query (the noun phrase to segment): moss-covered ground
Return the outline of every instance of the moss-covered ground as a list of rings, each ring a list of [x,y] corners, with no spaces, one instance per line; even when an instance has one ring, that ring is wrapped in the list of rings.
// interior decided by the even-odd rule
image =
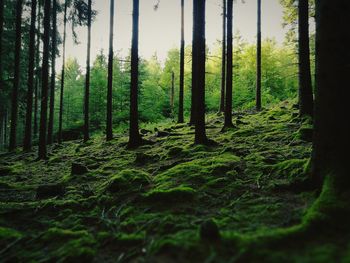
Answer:
[[[350,258],[349,232],[344,232],[342,226],[334,226],[338,231],[321,228],[308,229],[305,218],[323,217],[314,212],[317,193],[305,187],[306,172],[311,151],[310,134],[311,126],[309,120],[300,120],[291,102],[285,102],[270,109],[259,112],[243,112],[234,114],[235,128],[221,133],[222,116],[212,115],[207,118],[207,136],[218,144],[210,147],[193,145],[194,129],[188,126],[170,123],[157,127],[156,131],[143,129],[144,137],[150,143],[135,150],[127,150],[127,135],[117,135],[113,141],[105,142],[103,137],[96,137],[87,144],[77,141],[50,146],[48,161],[36,161],[36,153],[23,153],[1,154],[0,161],[0,262],[232,262],[347,262]],[[215,236],[217,226],[221,237]]]

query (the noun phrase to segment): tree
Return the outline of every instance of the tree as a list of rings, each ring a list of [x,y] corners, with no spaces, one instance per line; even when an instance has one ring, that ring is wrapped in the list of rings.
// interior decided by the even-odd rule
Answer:
[[[224,129],[233,127],[232,118],[232,86],[233,80],[232,82],[233,66],[233,12],[233,0],[228,0],[227,5],[227,59],[227,63],[226,86],[226,91],[224,119]]]
[[[298,11],[299,39],[298,44],[299,53],[298,51],[299,59],[299,106],[300,116],[304,116],[306,115],[313,116],[313,95],[311,75],[310,62],[309,34],[309,7],[308,0],[298,0]]]
[[[3,88],[4,89],[2,81],[3,81],[2,75],[3,73],[3,58],[2,54],[3,50],[3,46],[2,41],[3,43],[4,21],[4,0],[0,0],[0,93],[3,92]]]
[[[350,185],[350,178],[348,172],[348,161],[349,139],[350,127],[343,122],[348,118],[348,81],[350,54],[350,32],[347,26],[350,9],[350,2],[346,0],[337,0],[333,1],[321,0],[317,0],[316,5],[316,85],[314,129],[314,139],[312,159],[312,170],[313,178],[317,186],[321,186],[324,178],[329,177],[336,188],[338,194],[344,191],[349,191]]]
[[[131,59],[131,76],[130,99],[130,117],[129,138],[129,142],[128,144],[130,148],[134,148],[140,146],[142,143],[142,139],[139,133],[138,118],[139,120],[138,105],[138,82],[139,68],[138,70],[139,64],[138,50],[139,28],[139,0],[133,0],[133,16],[132,14],[133,20],[132,36]]]
[[[35,60],[36,66],[36,76],[34,94],[34,118],[33,131],[34,137],[36,137],[38,132],[38,114],[39,102],[38,104],[39,96],[39,86],[41,74],[40,61],[40,52],[41,32],[41,1],[38,1],[38,17],[37,34],[36,55],[36,62]]]
[[[44,0],[44,26],[43,47],[42,70],[41,105],[40,123],[39,140],[38,159],[47,159],[47,147],[46,143],[47,135],[47,112],[48,100],[49,78],[49,61],[50,39],[50,28],[51,6],[51,0]]]
[[[205,0],[201,1],[193,0],[193,41],[192,48],[193,46],[192,57],[192,95],[196,101],[194,105],[194,113],[195,135],[195,144],[206,144],[208,141],[206,136],[205,123],[205,68],[206,56],[205,33]]]
[[[223,26],[222,31],[223,29],[222,42],[222,55],[221,74],[221,90],[220,103],[219,112],[224,112],[225,106],[225,88],[226,68],[226,0],[223,0],[223,4],[222,2],[223,8]]]
[[[36,16],[37,0],[32,0],[31,5],[31,21],[30,32],[29,49],[29,53],[28,76],[28,80],[27,84],[28,88],[27,91],[27,104],[26,115],[25,130],[24,141],[23,146],[25,151],[31,150],[32,134],[32,123],[33,101],[34,79],[34,69],[33,65],[35,64],[35,44]]]
[[[10,139],[9,150],[12,151],[16,148],[17,126],[18,116],[18,94],[20,82],[20,64],[21,60],[22,26],[21,24],[22,22],[23,0],[17,0],[16,5],[16,29],[15,52],[15,57],[14,76],[13,89],[12,93],[11,116],[11,124]]]
[[[90,63],[91,43],[91,25],[92,9],[91,11],[92,1],[88,0],[88,12],[87,16],[88,16],[87,22],[88,32],[87,51],[86,70],[85,86],[84,107],[84,142],[87,142],[89,139],[89,105],[90,85]]]
[[[62,138],[63,118],[64,96],[65,75],[66,52],[66,35],[67,19],[67,15],[68,1],[66,0],[64,6],[64,24],[63,41],[62,62],[61,77],[60,96],[59,114],[58,135],[58,144],[62,143]]]
[[[261,0],[257,0],[257,63],[256,82],[256,110],[259,111],[261,110],[261,70],[262,72],[261,65]]]
[[[107,141],[112,140],[113,136],[113,132],[112,127],[113,119],[112,115],[113,107],[112,103],[113,97],[113,46],[113,42],[114,20],[114,0],[110,0],[110,28],[109,43],[109,47],[108,68],[108,77],[107,98],[107,114],[106,137]]]
[[[56,72],[56,60],[57,38],[57,0],[53,0],[52,15],[52,38],[51,42],[52,46],[51,51],[51,71],[50,92],[49,122],[48,125],[48,134],[47,143],[52,145],[53,141],[53,134],[54,122],[55,94]]]
[[[184,30],[184,0],[181,0],[181,36],[180,55],[180,78],[179,97],[179,102],[178,119],[178,123],[183,123],[184,121],[184,81],[185,53],[185,49]]]

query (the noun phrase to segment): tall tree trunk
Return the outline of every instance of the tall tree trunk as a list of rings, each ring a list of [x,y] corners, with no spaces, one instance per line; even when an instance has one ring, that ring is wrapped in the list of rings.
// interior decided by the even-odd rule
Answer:
[[[65,1],[64,10],[64,23],[63,42],[63,47],[62,54],[63,52],[61,75],[61,79],[60,96],[59,115],[59,119],[58,138],[58,144],[62,143],[62,138],[63,120],[63,111],[64,103],[63,105],[64,95],[65,73],[65,68],[66,58],[65,60],[66,54],[66,35],[67,19],[67,15],[68,1]]]
[[[228,0],[227,13],[227,65],[226,84],[226,88],[225,109],[224,128],[229,128],[233,127],[232,118],[232,89],[233,83],[232,79],[233,69],[233,18],[233,0]]]
[[[4,91],[3,82],[3,59],[2,55],[3,49],[2,51],[3,47],[2,42],[3,42],[3,38],[4,20],[4,0],[0,0],[0,94]],[[4,107],[3,105],[2,107]]]
[[[114,21],[114,0],[110,0],[110,25],[109,46],[108,68],[108,77],[107,98],[107,118],[106,133],[106,137],[107,141],[109,141],[113,139],[113,129],[112,125],[113,121],[112,113],[113,109],[113,60],[114,54],[113,47],[113,43]]]
[[[22,28],[21,28],[23,5],[23,0],[17,0],[16,9],[16,29],[15,52],[15,60],[14,75],[14,79],[12,95],[11,118],[11,124],[10,139],[9,150],[11,151],[15,150],[16,146],[17,127],[18,115],[18,96],[20,81],[20,68],[21,50],[21,46]]]
[[[193,31],[192,72],[192,83],[193,95],[196,101],[195,106],[195,113],[194,117],[195,129],[195,144],[206,144],[208,140],[207,141],[205,126],[205,67],[206,57],[205,34],[205,0],[201,1],[195,0],[193,2]]]
[[[350,1],[346,0],[336,0],[332,1],[322,0],[316,0],[316,95],[315,99],[314,138],[313,153],[312,162],[314,179],[317,186],[321,185],[324,177],[328,176],[332,177],[338,191],[349,191],[350,187],[349,165],[348,154],[350,146],[349,139],[350,127],[347,122],[348,118],[348,83],[350,52],[349,48],[350,44],[350,30],[348,24],[350,9]]]
[[[139,72],[138,67],[139,63],[138,50],[139,28],[139,0],[133,0],[133,24],[132,37],[131,60],[131,77],[130,100],[130,118],[129,141],[129,146],[131,148],[140,146],[142,142],[142,139],[139,133],[138,118],[138,76]]]
[[[43,46],[42,77],[41,104],[40,125],[39,140],[39,144],[38,159],[47,159],[47,147],[46,143],[47,135],[47,112],[48,100],[49,78],[49,61],[50,39],[50,27],[51,5],[51,0],[44,0],[44,27]]]
[[[299,104],[300,116],[304,116],[306,115],[313,116],[313,95],[311,75],[310,62],[309,34],[309,7],[308,0],[298,0],[298,10],[299,14],[298,18],[299,28],[299,65]]]
[[[38,5],[38,13],[37,18],[38,16],[37,34],[36,55],[36,78],[35,82],[34,99],[34,124],[33,131],[35,139],[37,137],[38,129],[38,113],[39,107],[38,103],[39,97],[39,85],[41,77],[40,58],[40,52],[41,32],[41,3],[39,0]]]
[[[171,80],[171,85],[170,100],[171,114],[173,117],[174,111],[174,105],[175,89],[175,75],[174,71],[172,71]]]
[[[30,151],[32,144],[32,123],[33,103],[34,73],[34,69],[33,65],[35,64],[35,40],[36,18],[36,14],[37,2],[36,0],[32,0],[31,5],[31,23],[30,30],[29,53],[28,76],[27,104],[26,114],[25,131],[24,140],[23,145],[24,151]]]
[[[226,9],[226,0],[223,0],[223,4],[222,2],[223,8],[223,23],[222,28],[223,32],[222,39],[222,56],[221,81],[221,93],[220,102],[219,113],[224,112],[225,106],[225,95],[226,67],[226,21],[227,14]]]
[[[185,49],[184,30],[184,0],[181,0],[181,38],[180,57],[180,78],[179,97],[179,102],[178,119],[178,123],[183,123],[184,121],[184,79]]]
[[[262,65],[261,60],[262,62],[261,54],[262,50],[261,43],[261,0],[257,0],[257,63],[256,82],[256,111],[260,111],[262,106],[261,97],[261,79]]]
[[[54,121],[54,117],[55,111],[54,113],[55,103],[55,95],[56,73],[56,60],[57,38],[57,0],[53,0],[52,26],[52,38],[51,59],[51,71],[50,92],[50,108],[49,115],[48,132],[48,136],[47,141],[49,145],[53,143],[53,137]]]
[[[89,112],[90,82],[90,68],[91,38],[91,23],[92,9],[91,11],[92,1],[88,0],[88,33],[87,50],[86,71],[85,87],[84,106],[84,142],[86,142],[90,139],[89,132]]]

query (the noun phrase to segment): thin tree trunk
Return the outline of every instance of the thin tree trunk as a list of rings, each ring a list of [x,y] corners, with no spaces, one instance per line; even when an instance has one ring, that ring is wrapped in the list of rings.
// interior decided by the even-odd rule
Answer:
[[[205,67],[206,57],[205,34],[205,0],[201,1],[194,0],[193,3],[194,10],[193,13],[193,31],[192,72],[192,83],[193,95],[196,101],[195,106],[195,121],[194,119],[195,127],[195,144],[206,144],[208,141],[206,136],[205,123]]]
[[[0,0],[0,93],[4,91],[3,82],[3,77],[2,79],[3,71],[3,59],[2,54],[3,50],[3,43],[2,45],[3,39],[4,19],[4,0]],[[2,107],[4,107],[3,105]]]
[[[139,72],[138,67],[139,63],[138,50],[139,28],[139,0],[133,0],[133,24],[132,37],[131,60],[131,77],[130,100],[130,118],[129,141],[129,147],[132,148],[140,146],[142,142],[142,139],[139,133],[138,118],[138,76]]]
[[[233,0],[228,0],[227,15],[227,63],[226,86],[226,92],[225,105],[225,109],[224,128],[229,128],[233,127],[232,118],[232,88],[233,84],[232,80],[233,68],[233,46],[232,42],[233,38]]]
[[[47,159],[47,147],[46,143],[47,135],[47,112],[48,100],[49,78],[49,61],[50,39],[50,32],[51,0],[45,0],[44,5],[44,28],[43,51],[42,74],[41,108],[40,121],[39,144],[38,159]]]
[[[350,9],[350,1],[346,0],[336,0],[332,1],[322,0],[316,1],[316,87],[314,129],[314,140],[312,162],[312,173],[316,186],[320,187],[325,177],[330,176],[337,187],[337,194],[350,189],[349,162],[349,154],[350,142],[349,138],[350,130],[348,123],[348,82],[350,54],[350,30],[348,24]]]
[[[32,0],[31,5],[31,25],[30,30],[29,53],[28,76],[27,104],[26,117],[25,127],[24,144],[23,142],[24,151],[30,151],[32,144],[32,123],[33,103],[34,73],[34,69],[33,65],[35,64],[35,40],[36,18],[36,14],[37,2],[36,0]]]
[[[85,89],[84,108],[84,142],[86,142],[90,139],[89,132],[89,112],[90,82],[90,68],[91,38],[91,20],[92,12],[91,8],[92,2],[91,0],[88,0],[88,33],[87,50],[86,71]]]
[[[64,24],[63,43],[63,49],[62,53],[63,53],[62,63],[61,78],[60,97],[59,117],[58,139],[58,144],[62,143],[62,138],[63,120],[63,113],[64,101],[63,103],[64,97],[64,93],[65,75],[66,47],[66,37],[67,17],[67,8],[68,3],[69,2],[65,1],[64,12]]]
[[[106,133],[106,137],[107,141],[109,141],[113,139],[113,129],[112,125],[113,121],[112,113],[113,109],[113,58],[114,54],[113,47],[113,42],[114,20],[114,0],[110,0],[110,26],[109,47],[108,68],[108,78],[107,99],[107,118]]]
[[[49,115],[48,132],[48,136],[47,141],[49,145],[53,143],[53,138],[54,120],[55,98],[55,94],[56,72],[56,60],[57,38],[57,0],[53,0],[53,4],[52,25],[52,38],[51,59],[51,71],[50,92],[50,108]]]
[[[299,78],[299,104],[300,116],[304,116],[306,115],[313,116],[313,96],[311,75],[310,62],[309,32],[309,7],[308,0],[298,0],[299,22]]]
[[[222,45],[222,66],[221,71],[222,69],[221,76],[221,92],[220,103],[219,112],[224,112],[225,108],[225,95],[226,67],[226,14],[226,0],[223,0],[223,23],[222,28],[223,26]]]
[[[15,52],[15,60],[14,75],[14,79],[12,95],[11,118],[11,124],[10,139],[9,150],[11,151],[15,150],[16,146],[17,127],[18,115],[18,96],[20,81],[20,70],[21,50],[21,46],[22,28],[21,28],[23,5],[23,0],[17,0],[16,9],[16,29]]]
[[[37,29],[38,31],[37,36],[36,65],[36,75],[34,95],[34,126],[33,131],[35,139],[36,138],[38,133],[38,112],[39,104],[38,106],[39,94],[39,86],[41,73],[40,66],[40,53],[41,31],[41,5],[39,0],[38,5],[38,22]]]
[[[262,70],[261,65],[261,53],[262,49],[261,44],[261,0],[257,0],[257,58],[256,87],[256,110],[260,112],[262,104],[261,99],[261,74]]]
[[[171,80],[171,89],[170,100],[171,114],[173,117],[174,109],[174,105],[175,89],[175,75],[174,71],[172,71]]]
[[[178,123],[183,123],[184,121],[184,79],[185,49],[184,30],[184,0],[181,0],[181,38],[180,57],[180,78],[179,97],[179,104],[178,119]]]

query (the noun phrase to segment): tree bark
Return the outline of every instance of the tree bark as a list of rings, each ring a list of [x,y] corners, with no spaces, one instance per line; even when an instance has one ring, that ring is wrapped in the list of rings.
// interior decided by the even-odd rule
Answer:
[[[29,53],[28,76],[27,104],[26,115],[25,130],[24,141],[23,145],[24,151],[30,151],[32,144],[32,124],[33,102],[34,77],[34,69],[33,65],[35,64],[35,40],[36,18],[36,14],[37,2],[36,0],[32,0],[31,5],[31,23],[30,30]]]
[[[171,85],[170,100],[171,114],[173,118],[174,110],[174,105],[175,89],[175,75],[174,71],[172,71],[171,78]]]
[[[261,36],[261,0],[257,0],[257,58],[256,87],[256,111],[260,111],[262,106],[261,97],[261,85],[262,59],[261,54],[262,50],[261,41],[262,37]]]
[[[178,123],[183,123],[184,121],[184,76],[185,56],[185,48],[184,29],[184,0],[181,0],[181,35],[180,54],[180,78],[179,97],[179,102],[178,119]]]
[[[308,115],[312,117],[314,108],[313,101],[313,95],[311,75],[310,62],[309,34],[309,7],[308,0],[298,0],[298,8],[299,16],[298,14],[299,32],[299,53],[298,51],[299,58],[299,104],[300,116]]]
[[[2,73],[3,75],[3,59],[2,55],[3,49],[2,51],[3,47],[2,42],[3,42],[3,38],[4,20],[4,0],[0,0],[0,93],[4,91]],[[3,105],[2,107],[4,107]]]
[[[206,144],[208,141],[206,136],[205,123],[205,64],[206,60],[205,25],[205,0],[201,1],[193,0],[193,30],[192,73],[192,84],[193,96],[196,102],[194,106],[195,112],[194,116],[195,130],[195,144]]]
[[[41,104],[40,125],[39,138],[39,142],[38,159],[47,159],[47,147],[46,143],[47,137],[47,112],[48,100],[49,78],[49,61],[50,39],[50,27],[51,5],[51,0],[45,0],[44,5],[44,25],[43,48],[42,71]]]
[[[139,63],[138,52],[139,26],[139,0],[133,0],[133,26],[132,37],[131,60],[131,78],[130,101],[130,118],[129,141],[129,147],[133,148],[141,145],[142,141],[141,137],[139,133],[138,118],[138,73],[139,75],[138,68]]]
[[[65,77],[65,73],[66,53],[66,37],[67,17],[67,13],[68,3],[69,2],[65,1],[64,12],[64,25],[63,40],[62,61],[61,78],[60,97],[59,117],[58,137],[58,143],[61,144],[62,142],[62,137],[63,121],[63,117],[64,97],[64,93]]]
[[[57,38],[57,0],[53,0],[52,26],[52,38],[51,59],[51,71],[50,92],[50,109],[49,114],[48,135],[48,139],[47,141],[49,145],[53,143],[53,137],[54,121],[54,117],[55,111],[54,113],[55,103],[55,94],[56,72],[56,60]]]
[[[16,140],[17,134],[18,108],[18,96],[20,81],[20,70],[21,50],[22,24],[21,26],[22,20],[23,0],[17,0],[16,9],[16,29],[15,52],[15,57],[14,78],[12,95],[11,118],[11,124],[10,139],[9,150],[11,151],[15,150],[17,144]]]
[[[339,192],[343,190],[349,191],[350,187],[350,179],[348,165],[350,143],[349,142],[350,127],[348,123],[348,83],[350,52],[349,48],[350,44],[350,30],[348,24],[350,9],[350,1],[346,0],[336,0],[332,1],[322,0],[316,0],[316,95],[315,100],[314,139],[312,161],[312,172],[313,178],[317,186],[321,186],[323,179],[327,176],[332,176]]]
[[[221,78],[221,95],[220,102],[219,113],[224,112],[225,106],[225,95],[226,67],[226,12],[226,0],[223,0],[223,24],[222,28],[223,32],[222,39],[222,59]]]
[[[233,43],[232,45],[233,39],[233,0],[228,0],[227,13],[227,63],[226,86],[226,91],[224,121],[224,128],[229,128],[233,127],[232,118],[232,88],[233,84],[232,80],[233,68]]]
[[[114,21],[114,0],[110,0],[110,25],[109,46],[108,68],[108,78],[107,99],[107,111],[106,140],[109,141],[113,139],[113,126],[112,128],[113,120],[112,112],[113,110],[113,60],[114,54],[113,47],[113,43]]]
[[[38,104],[39,96],[39,86],[41,73],[40,64],[40,53],[41,31],[41,4],[39,0],[38,5],[38,13],[37,18],[38,16],[38,22],[37,29],[38,31],[37,36],[36,57],[36,75],[34,95],[34,118],[33,131],[34,137],[37,137],[38,129],[38,114],[39,102]]]
[[[90,139],[89,132],[89,112],[90,82],[90,66],[91,46],[91,23],[92,9],[91,11],[92,1],[88,0],[88,33],[87,50],[86,71],[85,87],[84,108],[84,142],[86,142]]]

